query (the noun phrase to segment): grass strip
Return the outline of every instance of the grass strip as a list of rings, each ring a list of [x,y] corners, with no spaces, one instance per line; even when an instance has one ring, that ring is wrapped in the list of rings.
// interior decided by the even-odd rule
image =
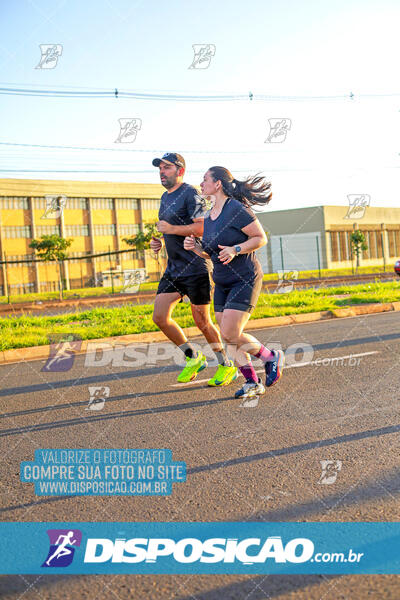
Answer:
[[[82,288],[69,290],[65,290],[63,294],[65,299],[110,295],[112,292],[112,287],[98,287],[96,288]],[[40,301],[55,300],[59,300],[59,291],[52,292],[32,293],[16,295],[10,295],[10,304],[18,303]],[[321,277],[331,277],[352,275],[352,268],[345,268],[341,269],[321,269]],[[298,271],[298,279],[319,278],[319,270],[311,270],[309,271]],[[371,274],[384,272],[381,266],[373,267],[360,267],[357,274]],[[140,285],[140,291],[152,290],[156,290],[158,286],[158,282],[145,282]],[[268,273],[263,276],[264,281],[278,281],[280,276],[276,273]],[[7,304],[8,301],[7,296],[0,296],[0,304]],[[113,290],[117,293],[122,292],[122,286],[115,286]],[[387,267],[386,272],[394,272],[391,268]]]
[[[15,317],[5,317],[0,320],[0,350],[45,345],[49,343],[48,334],[73,334],[83,339],[92,339],[155,331],[159,330],[152,320],[153,305],[134,305],[130,306],[107,308],[94,308],[83,312],[51,316],[27,315]],[[284,294],[261,294],[257,306],[251,315],[252,319],[329,310],[353,304],[380,303],[400,301],[400,282],[391,282],[383,283],[378,282],[356,286],[341,286],[333,288],[322,288],[299,291],[295,290]],[[189,303],[179,303],[174,311],[174,317],[181,327],[188,327],[194,325]],[[337,298],[334,296],[346,294],[346,298]]]

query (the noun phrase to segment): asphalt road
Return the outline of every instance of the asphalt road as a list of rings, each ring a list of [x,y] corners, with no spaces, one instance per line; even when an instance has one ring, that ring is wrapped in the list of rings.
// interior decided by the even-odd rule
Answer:
[[[207,387],[204,380],[215,371],[211,367],[199,375],[199,382],[176,386],[178,368],[171,359],[134,368],[122,365],[122,353],[104,354],[98,365],[89,366],[87,357],[76,356],[72,369],[64,373],[42,373],[43,360],[2,366],[0,370],[1,444],[1,518],[5,521],[399,521],[400,468],[399,463],[400,448],[400,324],[399,313],[390,313],[251,331],[266,345],[303,346],[307,352],[287,353],[289,365],[279,383],[250,407],[231,397],[239,384],[217,389]],[[142,575],[74,576],[1,576],[0,589],[3,599],[102,598],[165,600],[258,600],[271,598],[315,600],[400,598],[400,577],[391,575],[303,576]],[[35,448],[172,448],[174,460],[187,461],[187,482],[176,484],[170,497],[101,497],[37,498],[31,484],[19,482],[19,462],[32,459]],[[100,411],[88,411],[89,386],[108,386],[111,394]],[[334,484],[321,484],[321,460],[341,461]]]

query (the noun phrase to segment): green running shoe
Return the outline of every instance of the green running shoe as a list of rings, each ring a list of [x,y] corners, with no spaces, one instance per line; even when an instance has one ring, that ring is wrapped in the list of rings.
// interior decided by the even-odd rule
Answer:
[[[182,371],[178,376],[177,381],[181,383],[185,383],[194,380],[197,376],[198,373],[207,367],[207,363],[206,358],[203,353],[199,353],[199,355],[195,358],[190,358],[186,357],[186,365]]]
[[[230,384],[234,380],[238,377],[238,369],[234,365],[231,360],[229,366],[219,365],[217,370],[213,378],[208,381],[208,386],[225,386]]]

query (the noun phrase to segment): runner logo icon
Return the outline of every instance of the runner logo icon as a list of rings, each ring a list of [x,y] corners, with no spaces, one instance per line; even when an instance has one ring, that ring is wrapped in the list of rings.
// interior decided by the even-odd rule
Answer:
[[[80,530],[56,529],[51,529],[47,531],[50,542],[50,546],[48,554],[44,562],[41,566],[44,567],[66,567],[71,564],[74,556],[75,550],[74,546],[79,548],[82,538],[82,533]]]

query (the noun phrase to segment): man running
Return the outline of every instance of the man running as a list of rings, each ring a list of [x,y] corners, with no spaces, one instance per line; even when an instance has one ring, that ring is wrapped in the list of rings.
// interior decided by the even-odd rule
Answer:
[[[157,228],[163,235],[168,258],[167,268],[159,284],[154,305],[153,320],[168,338],[181,349],[186,358],[186,365],[176,380],[183,383],[195,379],[200,371],[207,367],[206,358],[202,352],[197,352],[189,342],[182,329],[171,316],[176,305],[186,294],[189,298],[194,322],[201,331],[217,356],[218,368],[213,378],[208,381],[208,385],[213,386],[227,385],[237,378],[239,372],[226,355],[219,332],[210,319],[210,282],[208,266],[205,260],[192,252],[188,252],[183,248],[184,237],[192,235],[201,237],[203,229],[203,219],[195,219],[201,207],[201,200],[195,188],[183,182],[185,170],[185,161],[181,155],[169,151],[160,158],[154,158],[152,165],[159,168],[161,184],[168,190],[161,197]],[[160,239],[153,238],[149,245],[155,253],[160,251],[163,243]]]

